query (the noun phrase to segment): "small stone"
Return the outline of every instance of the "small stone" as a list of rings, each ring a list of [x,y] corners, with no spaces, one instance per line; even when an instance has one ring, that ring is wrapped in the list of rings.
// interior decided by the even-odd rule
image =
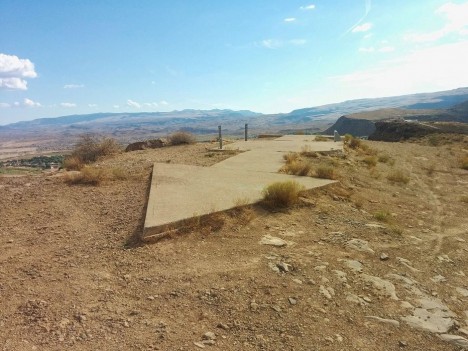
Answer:
[[[11,239],[10,239],[6,242],[8,243],[12,243],[15,241]]]
[[[128,322],[129,321],[124,321],[123,326],[127,328],[131,327],[130,326]]]
[[[213,340],[204,340],[201,342],[205,345],[214,345],[217,343]]]
[[[229,326],[223,323],[218,323],[217,326],[218,328],[226,330],[229,330]]]
[[[154,300],[155,298],[155,297],[151,295],[152,296],[148,296],[147,299],[150,300]]]
[[[457,294],[458,292],[461,296],[465,297],[468,297],[468,290],[460,287],[458,287],[456,288]]]
[[[206,346],[202,343],[200,342],[194,342],[194,345],[198,347],[199,348],[204,349],[205,347]]]
[[[281,312],[281,307],[277,305],[271,305],[271,308],[277,312]]]
[[[303,282],[299,279],[292,279],[292,281],[298,284],[303,284]]]
[[[278,269],[282,272],[286,272],[285,273],[289,272],[292,266],[291,265],[284,262],[281,262],[276,265]]]
[[[287,245],[287,242],[284,240],[280,238],[271,236],[269,235],[265,235],[260,241],[259,243],[263,245],[269,245],[277,247],[283,247]]]
[[[448,342],[455,346],[456,346],[466,349],[464,348],[468,348],[468,340],[462,337],[457,335],[446,334],[442,334],[438,336],[443,340]]]
[[[211,332],[206,332],[202,337],[203,340],[216,340],[216,336],[215,333]]]
[[[297,300],[295,298],[289,297],[288,300],[291,305],[295,305],[297,304]]]
[[[348,248],[358,251],[367,252],[371,254],[375,252],[369,247],[369,243],[367,241],[360,239],[356,239],[356,238],[348,241],[345,246]]]
[[[401,347],[405,347],[409,345],[408,344],[406,341],[400,340],[399,343],[400,348]]]
[[[389,259],[389,257],[386,253],[382,253],[380,256],[380,260],[385,261]]]

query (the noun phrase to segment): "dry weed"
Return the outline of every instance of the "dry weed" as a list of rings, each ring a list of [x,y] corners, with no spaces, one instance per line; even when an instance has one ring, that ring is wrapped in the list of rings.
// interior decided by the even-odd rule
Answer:
[[[299,199],[299,193],[305,188],[295,181],[287,181],[285,182],[276,182],[269,185],[263,190],[263,195],[264,203],[268,206],[272,208],[276,208],[289,207],[297,203]]]
[[[325,179],[337,179],[337,173],[334,167],[333,166],[321,165],[322,166],[318,166],[315,170],[315,177]]]
[[[176,132],[170,135],[168,138],[169,143],[172,145],[192,144],[196,142],[196,139],[194,135],[190,133],[180,131],[182,132]]]
[[[409,174],[400,170],[396,170],[387,175],[387,179],[391,182],[395,183],[408,184],[410,180]]]

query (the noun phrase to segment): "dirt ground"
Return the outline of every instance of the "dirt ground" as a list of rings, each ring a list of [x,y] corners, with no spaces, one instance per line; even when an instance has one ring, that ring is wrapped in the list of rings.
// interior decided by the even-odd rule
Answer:
[[[381,155],[389,155],[370,167],[363,160],[369,156],[350,149],[345,158],[322,157],[311,161],[332,163],[339,174],[340,184],[305,194],[300,205],[292,209],[272,212],[259,206],[226,214],[209,225],[201,224],[189,232],[149,245],[138,243],[138,235],[142,228],[152,162],[160,161],[208,166],[228,156],[208,151],[206,144],[171,147],[122,154],[98,163],[99,167],[130,169],[131,175],[127,179],[110,181],[98,186],[66,185],[62,177],[47,174],[0,178],[0,350],[257,350],[458,350],[462,348],[439,338],[440,333],[467,337],[468,314],[468,171],[458,168],[458,159],[468,151],[466,140],[436,147],[414,143],[366,142]],[[425,319],[451,323],[447,331],[439,333],[423,330],[408,323],[418,313],[423,313]],[[386,178],[396,170],[407,172],[409,183],[393,183]],[[283,239],[287,244],[280,247],[259,244],[266,235]]]

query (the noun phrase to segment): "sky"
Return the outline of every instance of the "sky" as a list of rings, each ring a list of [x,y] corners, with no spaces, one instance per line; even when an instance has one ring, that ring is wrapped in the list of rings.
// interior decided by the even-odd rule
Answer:
[[[265,113],[277,113],[352,99],[391,96],[452,89],[468,86],[468,1],[420,0],[327,0],[307,1],[285,0],[238,0],[234,1],[194,0],[69,0],[0,0],[0,125],[34,118],[103,112],[146,112],[191,109],[245,109]]]

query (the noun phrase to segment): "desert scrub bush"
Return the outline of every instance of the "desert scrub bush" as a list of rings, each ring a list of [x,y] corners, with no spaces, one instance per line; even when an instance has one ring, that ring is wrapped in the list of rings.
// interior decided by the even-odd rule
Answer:
[[[131,178],[132,177],[129,171],[125,170],[121,168],[112,168],[111,171],[112,179],[119,180],[127,180]]]
[[[195,136],[191,133],[185,132],[175,132],[168,137],[168,142],[172,145],[195,144],[196,140]]]
[[[315,175],[313,175],[317,178],[328,179],[332,179],[332,180],[337,178],[337,173],[334,167],[333,166],[323,165],[319,165],[315,170]]]
[[[65,182],[71,185],[81,184],[97,186],[98,185],[108,178],[106,170],[101,168],[86,166],[81,169],[80,172],[67,173],[65,176]]]
[[[64,167],[68,169],[80,169],[83,165],[95,162],[98,158],[115,154],[121,152],[122,148],[115,139],[109,138],[99,139],[90,135],[85,135],[80,137],[79,141],[76,143],[71,155],[65,158],[64,165],[68,165],[73,168]],[[79,166],[81,162],[81,167]]]
[[[380,210],[374,214],[374,218],[379,221],[384,222],[389,222],[391,218],[391,213],[385,210]]]
[[[364,158],[363,161],[369,168],[374,167],[377,165],[378,158],[375,156],[368,156]]]
[[[409,174],[400,170],[396,170],[387,175],[387,179],[391,182],[395,183],[408,184],[410,180]]]
[[[276,182],[271,184],[264,188],[263,193],[263,200],[266,205],[272,208],[276,208],[289,207],[295,204],[299,201],[299,193],[305,188],[295,181],[286,181],[284,182]]]
[[[465,169],[463,170],[468,170],[468,155],[465,156],[460,159],[460,168]]]
[[[345,138],[345,140],[349,148],[353,149],[357,149],[361,147],[362,143],[361,140],[352,136],[347,137],[349,138]],[[346,136],[348,136],[347,134]]]

